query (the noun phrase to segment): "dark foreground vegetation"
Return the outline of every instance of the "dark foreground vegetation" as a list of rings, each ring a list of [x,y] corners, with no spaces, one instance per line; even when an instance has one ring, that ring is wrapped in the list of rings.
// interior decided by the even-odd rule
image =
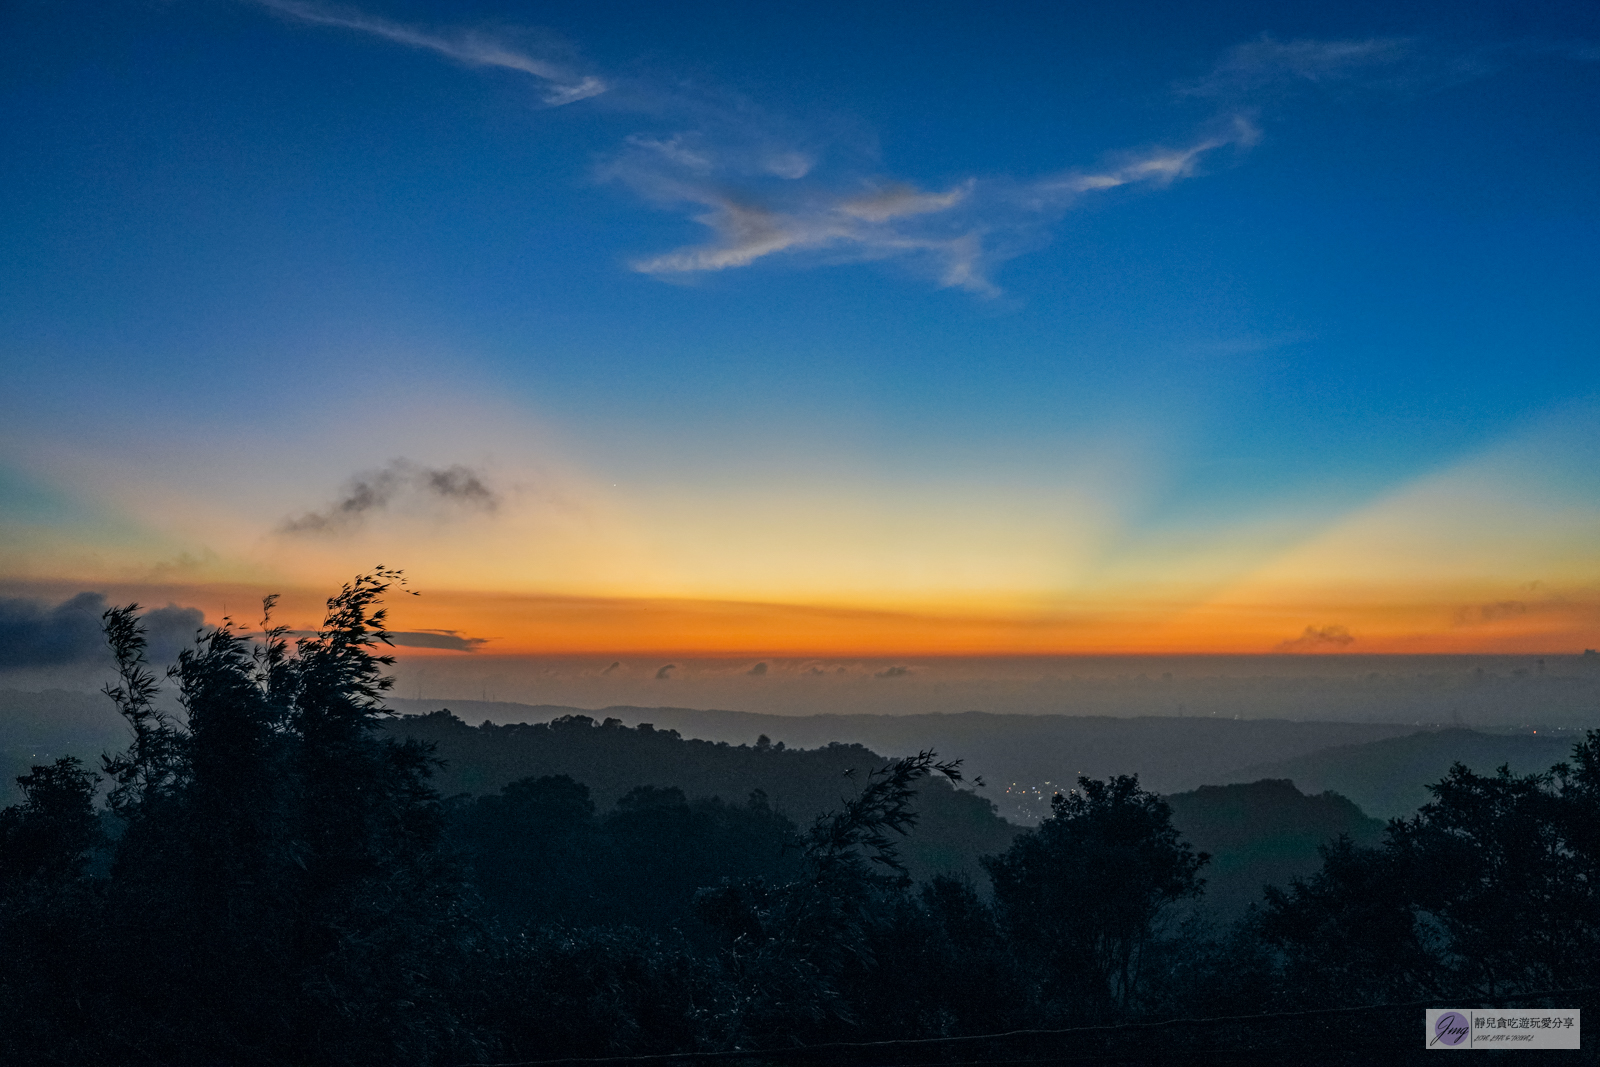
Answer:
[[[727,801],[646,783],[597,799],[572,775],[521,777],[482,795],[445,799],[432,783],[439,764],[428,742],[383,733],[383,596],[398,576],[385,571],[358,579],[330,601],[324,630],[291,649],[281,628],[254,642],[226,626],[204,635],[169,671],[187,713],[182,725],[158,711],[135,607],[109,610],[104,621],[123,679],[109,694],[134,732],[131,745],[96,771],[67,756],[20,778],[25,802],[0,812],[0,1062],[22,1064],[477,1064],[660,1053],[764,1051],[732,1062],[1178,1061],[1311,1062],[1348,1052],[1354,1063],[1412,1058],[1422,1011],[1140,1028],[1142,1023],[1425,1001],[1461,1007],[1600,983],[1600,732],[1591,732],[1566,763],[1542,774],[1482,776],[1457,766],[1415,818],[1390,823],[1375,848],[1338,838],[1314,875],[1265,894],[1237,923],[1207,923],[1202,910],[1208,861],[1175,830],[1171,807],[1130,777],[1089,780],[1054,800],[1052,817],[984,860],[976,877],[908,878],[899,848],[925,797],[955,795],[960,769],[928,752],[853,772],[835,808],[800,827],[760,789]],[[938,1044],[858,1047],[863,1043],[1109,1025],[1123,1029]],[[1565,1008],[1593,1002],[1575,991],[1554,997]]]

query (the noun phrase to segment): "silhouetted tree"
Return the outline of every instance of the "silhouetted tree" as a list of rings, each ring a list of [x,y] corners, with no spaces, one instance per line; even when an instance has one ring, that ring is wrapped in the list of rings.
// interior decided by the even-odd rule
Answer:
[[[1288,985],[1308,995],[1379,998],[1443,994],[1487,997],[1592,982],[1600,972],[1600,804],[1600,731],[1591,731],[1575,746],[1572,764],[1560,764],[1545,773],[1517,776],[1503,766],[1496,775],[1478,775],[1459,763],[1429,789],[1434,798],[1410,819],[1390,821],[1381,847],[1361,850],[1344,839],[1324,850],[1324,867],[1312,878],[1293,882],[1287,891],[1269,889],[1260,927],[1265,938],[1284,953]]]
[[[1442,781],[1429,787],[1434,799],[1410,819],[1389,827],[1389,850],[1404,859],[1414,905],[1445,934],[1450,986],[1490,997],[1577,983],[1585,973],[1593,973],[1600,944],[1600,888],[1587,877],[1595,864],[1568,835],[1579,828],[1564,810],[1572,804],[1553,773],[1514,775],[1503,765],[1495,776],[1478,775],[1458,763]]]
[[[1293,879],[1287,889],[1268,886],[1258,929],[1265,942],[1282,953],[1285,993],[1298,1004],[1317,1002],[1373,1003],[1388,1000],[1403,1001],[1443,993],[1444,980],[1440,965],[1444,942],[1441,931],[1419,911],[1412,894],[1405,857],[1390,848],[1360,848],[1343,835],[1322,849],[1323,867],[1309,879]]]
[[[444,840],[442,807],[427,781],[431,766],[426,745],[382,739],[375,732],[389,657],[375,651],[388,641],[381,600],[400,574],[382,570],[357,578],[329,601],[324,628],[289,652],[285,630],[266,619],[260,645],[235,632],[229,620],[198,639],[168,672],[186,714],[183,724],[155,709],[156,681],[144,663],[143,633],[133,605],[107,612],[106,629],[119,664],[121,684],[108,690],[135,735],[128,751],[105,760],[112,781],[111,807],[126,824],[109,883],[107,947],[120,981],[107,1031],[113,1058],[155,1057],[169,1062],[302,1063],[429,1062],[446,1051],[477,1048],[451,1000],[473,932],[462,916],[463,882]]]
[[[898,842],[918,821],[913,803],[920,782],[933,775],[960,782],[959,761],[940,762],[934,752],[925,751],[870,771],[858,792],[833,811],[819,816],[798,840],[804,876],[779,886],[762,879],[747,879],[704,890],[696,897],[696,914],[723,935],[721,957],[731,989],[712,1022],[718,1048],[750,1047],[747,1042],[765,1040],[816,1040],[846,1032],[859,1021],[849,991],[878,973],[872,953],[872,928],[888,919],[888,912],[909,883],[898,855]]]
[[[64,757],[18,778],[24,803],[0,811],[0,1062],[82,1063],[92,1060],[95,993],[102,902],[86,872],[93,851],[103,844],[93,804],[98,778],[73,757]]]
[[[1163,934],[1163,917],[1175,903],[1201,895],[1203,881],[1197,874],[1209,857],[1195,853],[1172,826],[1170,808],[1158,797],[1140,788],[1136,776],[1118,776],[1103,782],[1081,777],[1077,789],[1052,797],[1052,815],[1032,833],[1021,835],[1004,855],[985,860],[1010,937],[1044,970],[1044,996],[1064,1012],[1126,1012],[1138,1006],[1148,953],[1153,941]]]
[[[429,1064],[741,1049],[816,1041],[971,1034],[1112,1014],[1236,1014],[1301,1003],[1472,996],[1595,981],[1600,951],[1600,730],[1544,775],[1477,775],[1457,765],[1414,818],[1391,822],[1378,849],[1333,841],[1315,875],[1267,892],[1263,908],[1224,932],[1178,906],[1200,894],[1205,862],[1173,827],[1170,807],[1129,777],[1090,781],[1054,800],[1051,818],[987,861],[994,901],[962,878],[936,877],[914,888],[899,850],[923,806],[947,816],[939,831],[971,852],[992,813],[977,797],[942,791],[925,805],[926,778],[960,781],[959,766],[928,753],[868,766],[858,746],[789,753],[773,745],[728,747],[571,715],[544,726],[470,728],[445,712],[407,722],[480,747],[497,793],[442,802],[430,781],[437,763],[429,742],[388,735],[384,599],[401,577],[380,568],[331,597],[322,630],[292,644],[267,602],[261,637],[239,633],[230,619],[198,636],[167,673],[182,713],[163,708],[136,605],[105,613],[119,680],[105,689],[130,727],[129,747],[104,759],[108,812],[93,810],[100,778],[69,756],[19,777],[23,802],[0,812],[0,1063],[306,1065]],[[766,772],[791,799],[856,788],[801,831],[757,789],[741,804],[689,793],[695,781],[745,786]],[[509,774],[542,746],[606,779],[603,811],[575,776]],[[681,759],[700,777],[626,789],[650,770]],[[818,766],[851,768],[818,786]]]
[[[880,1037],[924,1037],[995,1032],[1025,1025],[1033,1010],[1027,980],[992,907],[966,879],[940,875],[911,892],[891,899],[882,919],[868,927],[873,967],[851,992],[864,1031]]]
[[[489,944],[480,961],[485,973],[479,997],[484,1028],[499,1038],[501,1059],[512,1061],[564,1057],[676,1052],[707,1048],[714,1030],[707,1024],[721,1012],[728,986],[715,962],[695,954],[675,935],[659,936],[628,927],[573,927],[553,925],[516,932]]]
[[[564,775],[522,779],[459,807],[456,818],[461,838],[471,857],[475,885],[491,908],[508,923],[584,923],[592,920],[600,887],[596,885],[600,832],[589,788]]]
[[[0,886],[5,891],[21,891],[34,882],[46,888],[57,888],[82,877],[92,849],[100,842],[100,828],[92,805],[98,780],[75,756],[58,758],[53,764],[33,767],[30,774],[16,778],[25,798],[23,804],[0,810]]]

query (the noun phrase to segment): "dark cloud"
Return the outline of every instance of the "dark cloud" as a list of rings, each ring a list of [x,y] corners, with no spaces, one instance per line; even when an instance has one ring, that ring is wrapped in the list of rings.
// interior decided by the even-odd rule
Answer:
[[[280,531],[291,534],[335,533],[359,525],[369,513],[387,510],[394,503],[406,497],[435,501],[473,511],[491,513],[499,507],[500,496],[488,486],[479,472],[460,464],[444,468],[429,468],[398,458],[379,471],[356,475],[348,484],[340,500],[326,509],[286,520]]]
[[[892,666],[884,670],[875,673],[873,677],[880,678],[895,678],[909,675],[911,672],[909,668],[902,666]]]
[[[746,673],[752,676],[760,676],[765,675],[768,671],[768,664],[765,662],[758,662]]]
[[[1331,624],[1320,627],[1307,626],[1299,637],[1280,643],[1275,650],[1281,652],[1298,652],[1322,650],[1347,647],[1356,640],[1344,625]]]
[[[1462,608],[1456,614],[1457,625],[1466,625],[1478,622],[1492,622],[1527,614],[1531,608],[1526,602],[1515,600],[1505,600],[1477,606]]]
[[[447,468],[422,471],[426,486],[433,494],[442,498],[461,502],[486,510],[494,510],[498,505],[498,497],[483,481],[477,472],[458,464]]]
[[[397,632],[389,634],[391,641],[395,646],[445,649],[469,652],[475,652],[487,639],[462,636],[459,631],[448,630],[413,632]]]
[[[670,678],[670,672],[676,668],[676,664],[668,664],[661,667],[657,672],[655,676],[656,680],[666,680]]]
[[[101,616],[109,604],[103,594],[86,591],[53,606],[36,598],[0,598],[0,670],[107,663],[111,662],[101,627]],[[141,619],[147,630],[147,656],[152,663],[161,664],[171,661],[205,623],[201,610],[170,605],[144,612]]]

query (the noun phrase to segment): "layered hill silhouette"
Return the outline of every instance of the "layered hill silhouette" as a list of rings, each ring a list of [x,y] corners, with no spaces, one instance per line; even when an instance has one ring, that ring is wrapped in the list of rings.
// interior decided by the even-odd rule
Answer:
[[[384,727],[390,734],[432,742],[444,766],[433,779],[441,793],[483,795],[522,779],[564,775],[586,786],[598,807],[609,808],[640,786],[680,790],[688,798],[714,798],[741,804],[757,793],[775,810],[803,827],[825,812],[839,808],[886,759],[860,745],[832,744],[814,749],[792,749],[780,744],[743,745],[683,738],[677,732],[646,725],[630,728],[614,718],[597,722],[588,715],[563,715],[545,723],[470,726],[446,710],[389,720]],[[917,799],[918,824],[901,848],[908,873],[917,880],[948,872],[980,880],[979,857],[1005,851],[1020,828],[998,816],[992,803],[978,792],[934,781],[925,785]]]
[[[984,882],[978,858],[1004,851],[1019,830],[1017,806],[1005,791],[1012,780],[1069,788],[1078,773],[1094,777],[1137,772],[1145,786],[1168,796],[1176,825],[1198,849],[1209,853],[1207,905],[1217,914],[1232,916],[1260,897],[1260,888],[1316,871],[1319,845],[1345,833],[1361,845],[1378,841],[1384,818],[1408,815],[1429,798],[1426,786],[1442,778],[1457,760],[1484,774],[1505,763],[1518,773],[1538,772],[1567,757],[1574,739],[1570,731],[1519,735],[1409,726],[1199,718],[1134,718],[999,715],[819,716],[792,717],[694,709],[621,707],[594,713],[575,708],[461,701],[445,713],[428,703],[391,699],[396,711],[428,710],[387,721],[385,730],[434,742],[444,763],[433,782],[444,794],[488,795],[519,779],[565,774],[588,788],[602,811],[641,786],[680,790],[684,796],[744,804],[756,793],[801,826],[845,800],[870,770],[893,757],[933,748],[989,783],[982,789],[929,785],[919,800],[920,822],[903,853],[914,878],[952,871]],[[61,691],[36,693],[0,692],[1,804],[16,801],[14,777],[40,761],[71,753],[95,763],[99,753],[124,747],[128,731],[103,695]]]
[[[1026,805],[1005,792],[1015,782],[1023,789],[1069,785],[1078,777],[1138,773],[1145,787],[1168,795],[1211,785],[1287,777],[1309,794],[1332,790],[1351,798],[1368,813],[1383,818],[1408,814],[1427,799],[1426,784],[1441,778],[1455,759],[1483,772],[1505,763],[1523,773],[1541,770],[1566,757],[1577,731],[1505,734],[1392,723],[1311,722],[1210,717],[1136,717],[962,714],[785,716],[689,708],[620,706],[598,710],[484,701],[417,701],[390,697],[390,707],[408,714],[427,713],[448,704],[466,722],[547,722],[570,714],[617,719],[629,727],[648,722],[696,739],[753,745],[762,734],[791,748],[814,748],[835,742],[860,745],[882,756],[901,756],[927,748],[965,761],[966,770],[990,783],[985,794],[1006,818],[1027,824],[1041,813],[1037,795]],[[127,730],[107,699],[97,693],[0,691],[0,804],[19,799],[12,779],[38,760],[72,753],[96,763],[98,754],[127,744]]]
[[[663,707],[616,706],[598,710],[492,702],[450,701],[448,706],[468,722],[541,722],[572,714],[617,719],[626,725],[651,723],[658,729],[677,729],[683,736],[752,745],[763,735],[792,747],[812,748],[836,742],[861,745],[886,756],[902,756],[928,748],[963,761],[968,773],[981,776],[991,785],[988,794],[1005,817],[1026,824],[1036,820],[1040,807],[1037,796],[1025,803],[1005,791],[1014,783],[1023,788],[1069,786],[1081,775],[1093,777],[1138,773],[1145,788],[1167,794],[1237,780],[1229,774],[1244,766],[1275,762],[1333,747],[1357,744],[1414,733],[1417,725],[1187,717],[1134,717],[993,714],[973,711],[959,714],[778,716],[743,712]],[[443,702],[390,698],[389,705],[410,714],[436,710]]]
[[[1379,844],[1385,823],[1366,814],[1351,800],[1332,792],[1306,796],[1288,779],[1267,779],[1241,784],[1208,787],[1164,797],[1173,810],[1173,824],[1197,850],[1210,854],[1212,860],[1202,873],[1206,880],[1205,902],[1217,918],[1239,918],[1250,904],[1261,902],[1264,884],[1284,886],[1292,879],[1311,877],[1323,862],[1318,848],[1343,834],[1362,847]]]
[[[396,736],[431,741],[445,764],[434,782],[446,794],[486,795],[518,780],[563,775],[586,785],[599,808],[613,807],[640,786],[681,791],[683,796],[743,803],[753,793],[802,826],[824,811],[838,807],[885,758],[861,745],[834,744],[799,750],[761,740],[753,746],[686,738],[648,723],[631,729],[615,717],[598,722],[588,715],[564,715],[544,723],[470,726],[447,710],[392,720],[384,727]],[[1198,850],[1211,854],[1205,904],[1219,918],[1235,918],[1261,897],[1261,887],[1313,874],[1321,862],[1318,848],[1343,833],[1363,845],[1377,843],[1384,825],[1336,793],[1307,797],[1288,780],[1266,780],[1245,784],[1210,786],[1168,796],[1175,825]],[[902,846],[909,873],[918,880],[953,872],[983,884],[980,856],[1002,853],[1021,828],[1000,819],[981,791],[956,790],[935,781],[918,798],[919,824]]]
[[[1363,811],[1384,819],[1411,815],[1431,798],[1426,785],[1441,780],[1456,761],[1481,774],[1491,774],[1504,763],[1516,774],[1539,773],[1568,758],[1582,731],[1567,730],[1535,734],[1488,734],[1462,729],[1448,729],[1380,740],[1364,744],[1338,746],[1283,760],[1245,766],[1228,774],[1223,781],[1244,782],[1267,778],[1289,779],[1306,792],[1334,791],[1356,802]]]

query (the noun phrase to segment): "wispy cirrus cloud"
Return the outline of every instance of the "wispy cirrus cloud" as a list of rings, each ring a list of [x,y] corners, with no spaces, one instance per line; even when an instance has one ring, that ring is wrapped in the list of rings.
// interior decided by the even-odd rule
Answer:
[[[994,266],[1027,245],[1083,197],[1126,187],[1160,188],[1201,174],[1206,156],[1226,147],[1245,149],[1259,141],[1260,133],[1247,118],[1232,115],[1207,133],[1179,147],[1157,146],[1115,155],[1099,168],[1076,168],[1028,180],[968,177],[942,189],[928,190],[900,180],[849,173],[833,182],[750,172],[742,160],[726,167],[715,150],[684,135],[649,140],[635,138],[602,169],[602,176],[624,182],[645,198],[668,208],[690,207],[692,219],[713,231],[710,242],[631,260],[633,270],[657,276],[688,275],[745,267],[776,254],[814,253],[829,262],[898,259],[933,277],[939,285],[991,296],[999,292],[990,275]]]
[[[255,0],[261,5],[284,16],[307,23],[356,31],[410,47],[426,50],[474,67],[494,67],[522,72],[542,81],[541,96],[546,105],[559,106],[598,95],[609,88],[605,81],[593,75],[581,75],[557,63],[531,55],[512,46],[499,36],[481,31],[463,30],[436,33],[355,11],[290,0]]]
[[[710,232],[706,241],[626,258],[631,270],[662,279],[689,279],[779,259],[801,266],[889,260],[942,286],[991,297],[999,293],[993,272],[1008,259],[1049,242],[1053,225],[1085,198],[1141,189],[1154,191],[1203,175],[1225,149],[1246,151],[1262,137],[1250,115],[1296,86],[1404,89],[1480,76],[1516,48],[1451,51],[1409,37],[1281,40],[1266,34],[1229,49],[1205,76],[1174,87],[1177,100],[1210,99],[1220,112],[1184,142],[1150,145],[1113,154],[1099,167],[1075,167],[1040,176],[970,175],[923,183],[884,172],[872,137],[844,121],[803,122],[776,115],[741,96],[666,78],[602,78],[508,43],[507,36],[480,30],[427,30],[350,9],[294,0],[254,0],[263,7],[300,22],[351,30],[476,66],[515,70],[539,79],[543,100],[556,106],[606,93],[608,120],[632,114],[641,123],[595,166],[598,180],[618,183],[664,211],[679,212]],[[1593,48],[1563,45],[1564,52],[1585,59]]]
[[[1600,48],[1592,41],[1521,39],[1463,45],[1412,37],[1280,40],[1265,33],[1257,38],[1232,47],[1205,76],[1176,86],[1179,97],[1209,98],[1237,105],[1241,101],[1261,104],[1299,89],[1354,90],[1400,93],[1437,89],[1481,78],[1520,62],[1546,62],[1555,59],[1584,63],[1600,62]]]
[[[1378,78],[1388,81],[1414,68],[1420,58],[1416,42],[1402,38],[1379,38],[1332,40],[1301,39],[1281,41],[1266,35],[1233,47],[1214,68],[1202,78],[1179,87],[1180,95],[1211,97],[1233,97],[1242,94],[1255,94],[1293,84],[1328,85]]]
[[[780,252],[827,251],[846,258],[884,258],[892,256],[923,256],[938,265],[941,283],[986,293],[993,288],[974,267],[978,249],[972,233],[940,234],[899,224],[910,215],[946,212],[966,198],[972,183],[966,185],[937,195],[910,190],[901,194],[908,205],[916,202],[920,209],[896,211],[880,204],[882,193],[855,197],[812,190],[785,206],[774,202],[783,199],[710,187],[682,187],[677,200],[705,209],[692,217],[715,233],[711,243],[634,260],[630,266],[642,273],[660,275],[699,273],[746,266]]]
[[[1157,148],[1125,155],[1107,166],[1086,171],[1070,171],[1059,176],[1040,180],[1032,184],[1031,191],[1041,198],[1069,198],[1131,185],[1167,186],[1177,181],[1196,176],[1206,155],[1226,146],[1248,148],[1260,141],[1261,131],[1245,115],[1233,115],[1218,131],[1177,149]]]
[[[665,80],[613,79],[581,74],[483,31],[422,29],[351,9],[293,0],[254,0],[262,6],[299,22],[351,30],[476,66],[517,70],[541,80],[544,100],[556,106],[608,92],[608,113],[640,115],[657,128],[632,132],[596,169],[598,179],[618,182],[664,210],[683,211],[712,234],[705,243],[634,257],[627,262],[634,271],[661,278],[685,278],[741,268],[778,256],[803,265],[893,260],[943,286],[988,296],[1000,292],[991,276],[997,264],[1048,239],[1048,227],[1082,197],[1130,187],[1160,188],[1201,174],[1204,160],[1222,147],[1249,148],[1260,135],[1245,118],[1228,116],[1188,143],[1121,153],[1100,168],[1076,168],[1027,180],[1004,176],[956,178],[933,188],[882,172],[870,135],[837,122],[797,123],[734,94]]]

